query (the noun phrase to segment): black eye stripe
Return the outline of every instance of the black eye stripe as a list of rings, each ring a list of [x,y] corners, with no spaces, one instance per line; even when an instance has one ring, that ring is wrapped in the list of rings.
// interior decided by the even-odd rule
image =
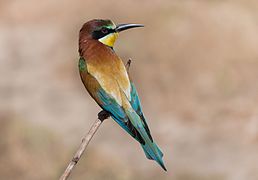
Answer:
[[[108,34],[113,33],[116,31],[114,29],[104,28],[102,28],[102,29],[94,31],[92,34],[93,39],[99,39],[107,35]]]

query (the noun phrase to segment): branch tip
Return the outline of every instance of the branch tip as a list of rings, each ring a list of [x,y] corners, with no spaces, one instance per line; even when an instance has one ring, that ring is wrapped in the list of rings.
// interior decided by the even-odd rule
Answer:
[[[127,71],[129,71],[129,70],[132,60],[133,59],[129,58],[125,66]]]

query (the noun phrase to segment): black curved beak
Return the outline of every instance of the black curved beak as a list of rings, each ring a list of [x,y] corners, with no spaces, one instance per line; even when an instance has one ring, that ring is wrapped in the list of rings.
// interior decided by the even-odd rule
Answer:
[[[116,32],[120,32],[128,29],[140,27],[144,27],[144,25],[140,24],[120,24],[116,26],[115,30]]]

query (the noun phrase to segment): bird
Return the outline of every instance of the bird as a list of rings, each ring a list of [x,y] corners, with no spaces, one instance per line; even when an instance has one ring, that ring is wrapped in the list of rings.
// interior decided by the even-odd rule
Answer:
[[[156,143],[155,143],[142,110],[140,100],[135,85],[130,77],[122,60],[116,53],[114,49],[114,45],[120,32],[134,28],[144,27],[142,24],[132,24],[130,23],[117,25],[112,21],[108,19],[93,19],[83,24],[83,25],[79,33],[79,61],[78,66],[81,79],[86,89],[90,95],[103,110],[110,114],[111,117],[129,134],[140,143],[147,158],[155,161],[167,172],[163,159],[163,153]]]

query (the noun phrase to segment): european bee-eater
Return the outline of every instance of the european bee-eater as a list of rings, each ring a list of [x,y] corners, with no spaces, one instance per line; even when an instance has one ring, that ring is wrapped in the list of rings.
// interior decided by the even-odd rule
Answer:
[[[134,138],[141,144],[147,158],[154,160],[165,170],[166,169],[162,159],[163,155],[162,152],[153,140],[145,118],[143,114],[139,98],[134,84],[129,77],[128,73],[123,62],[116,54],[113,47],[119,32],[132,28],[143,27],[143,25],[137,24],[121,24],[116,26],[111,20],[94,19],[84,24],[81,29],[79,35],[79,52],[80,56],[79,63],[79,70],[82,81],[90,95],[97,103],[101,108],[108,112],[115,121]]]

